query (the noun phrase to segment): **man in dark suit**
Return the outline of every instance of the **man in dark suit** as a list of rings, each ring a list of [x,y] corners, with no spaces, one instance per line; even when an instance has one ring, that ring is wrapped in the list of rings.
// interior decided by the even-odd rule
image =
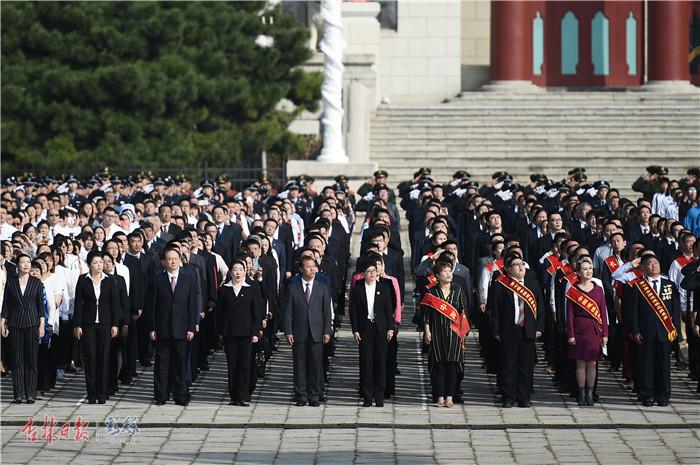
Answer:
[[[530,406],[530,397],[532,388],[535,359],[535,339],[541,336],[544,329],[544,301],[538,282],[533,278],[526,278],[525,263],[519,254],[509,253],[504,259],[506,275],[502,275],[492,284],[487,301],[493,334],[500,343],[501,362],[499,382],[503,398],[503,408],[510,408],[517,399],[518,406],[526,408]],[[515,283],[513,288],[522,289],[522,293],[516,292],[506,283]]]
[[[359,344],[360,360],[360,381],[364,407],[370,407],[374,397],[376,407],[383,407],[385,398],[388,341],[392,339],[395,333],[396,327],[393,317],[391,291],[387,284],[378,280],[377,262],[369,257],[362,260],[359,269],[364,275],[364,280],[356,285],[352,290],[351,307],[350,313],[352,330],[355,341]]]
[[[287,341],[292,347],[293,359],[296,406],[304,406],[307,402],[311,406],[318,406],[321,393],[322,367],[322,346],[330,341],[331,329],[331,311],[330,290],[328,286],[318,283],[315,279],[318,268],[316,261],[312,257],[307,256],[302,258],[300,264],[301,280],[293,282],[289,285],[285,314],[285,333]]]
[[[158,210],[160,219],[162,223],[160,229],[162,233],[168,234],[173,237],[177,235],[182,230],[179,226],[173,222],[171,222],[172,216],[172,210],[170,204],[162,204]]]
[[[228,247],[230,256],[231,258],[236,255],[240,246],[242,238],[242,228],[240,224],[231,222],[228,222],[229,216],[228,210],[223,206],[217,206],[212,209],[212,213],[217,231],[216,243],[224,243]]]
[[[187,387],[185,382],[187,362],[186,357],[186,344],[193,339],[198,316],[197,311],[199,307],[196,277],[192,274],[182,271],[180,253],[177,247],[167,247],[163,253],[164,271],[155,276],[152,287],[150,286],[147,301],[150,308],[148,321],[150,339],[156,343],[156,364],[154,376],[154,385],[155,401],[157,405],[164,405],[169,398],[168,385],[169,376],[172,376],[173,386],[173,397],[176,404],[186,406],[188,402]]]
[[[130,306],[127,317],[128,335],[123,341],[123,358],[122,369],[120,375],[120,379],[123,384],[131,384],[132,376],[136,369],[138,326],[138,321],[143,313],[145,290],[147,283],[145,275],[139,259],[142,249],[143,242],[142,237],[139,233],[133,232],[126,237],[129,245],[128,252],[123,255],[122,262],[129,270],[130,285],[129,288],[129,300]]]
[[[634,297],[628,313],[628,329],[635,342],[640,345],[639,381],[638,396],[644,406],[653,406],[655,400],[659,406],[668,406],[671,393],[670,364],[671,343],[678,336],[677,332],[680,327],[680,300],[678,291],[674,283],[661,275],[660,260],[656,257],[648,253],[642,259],[641,264],[645,275],[637,280]],[[667,328],[662,322],[661,317],[670,323]]]

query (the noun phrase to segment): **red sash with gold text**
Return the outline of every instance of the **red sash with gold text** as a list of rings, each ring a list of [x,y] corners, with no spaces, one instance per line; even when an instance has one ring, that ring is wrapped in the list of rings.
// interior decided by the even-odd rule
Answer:
[[[460,338],[464,338],[470,330],[470,325],[465,315],[459,312],[449,303],[430,293],[426,293],[422,299],[420,304],[429,306],[448,318],[451,322],[451,330]]]
[[[641,278],[636,280],[636,285],[647,302],[659,319],[665,328],[668,334],[668,338],[671,342],[675,340],[677,336],[677,331],[674,325],[670,314],[663,301],[646,279]]]
[[[536,321],[537,318],[537,302],[534,294],[527,287],[506,275],[501,274],[495,279],[501,284],[513,292],[527,303]]]
[[[596,302],[576,287],[572,286],[567,291],[565,295],[570,300],[588,313],[592,317],[596,320],[598,324],[602,327],[603,323],[601,311]]]
[[[427,277],[428,284],[426,284],[426,289],[429,289],[435,286],[438,282],[438,278],[433,274],[432,274],[428,276]]]
[[[607,266],[610,272],[613,273],[618,269],[620,265],[617,259],[614,255],[611,255],[611,256],[605,259],[605,263]]]

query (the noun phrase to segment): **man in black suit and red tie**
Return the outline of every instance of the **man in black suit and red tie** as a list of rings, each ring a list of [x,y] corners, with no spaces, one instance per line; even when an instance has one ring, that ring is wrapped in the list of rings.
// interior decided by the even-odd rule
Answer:
[[[292,281],[288,287],[288,292],[285,313],[285,335],[287,341],[292,347],[295,397],[297,406],[305,406],[307,402],[311,406],[319,406],[323,368],[322,362],[323,344],[327,344],[330,340],[331,334],[331,312],[330,287],[316,279],[318,265],[313,257],[306,256],[301,259],[300,265],[301,279]]]
[[[680,300],[678,290],[673,282],[661,275],[660,261],[656,256],[649,254],[642,257],[641,266],[645,274],[631,283],[636,291],[628,312],[628,329],[634,340],[640,347],[639,379],[638,396],[644,406],[653,406],[654,402],[661,406],[668,406],[671,393],[670,362],[671,344],[678,336],[678,328],[680,328]]]
[[[500,344],[501,362],[499,380],[504,408],[510,408],[516,400],[519,407],[529,408],[536,357],[535,344],[536,338],[541,336],[544,330],[544,302],[540,286],[534,278],[526,278],[525,263],[519,254],[511,252],[506,255],[504,261],[506,274],[499,275],[491,287],[487,302],[493,334]]]
[[[181,267],[180,251],[174,247],[166,247],[162,255],[164,270],[155,276],[152,287],[150,286],[146,301],[149,308],[149,336],[156,346],[156,360],[154,376],[154,400],[157,405],[165,405],[169,396],[168,385],[169,377],[172,378],[173,397],[176,404],[185,406],[189,403],[186,382],[186,371],[187,367],[186,350],[187,343],[193,339],[198,316],[197,311],[199,307],[196,277],[192,274],[185,272]]]

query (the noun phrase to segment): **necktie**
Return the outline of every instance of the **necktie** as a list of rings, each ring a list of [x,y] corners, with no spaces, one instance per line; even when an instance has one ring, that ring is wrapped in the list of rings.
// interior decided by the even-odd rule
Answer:
[[[308,283],[306,283],[306,288],[305,295],[307,305],[310,301],[311,295],[311,285]]]
[[[654,291],[658,294],[659,291],[658,286],[658,280],[652,280]]]
[[[520,298],[518,298],[518,309],[519,307],[518,324],[521,328],[525,325],[524,318],[525,313],[524,310],[524,300]]]
[[[643,230],[643,234],[645,234],[645,235],[649,233],[649,229],[647,227],[643,227],[642,232]]]
[[[175,292],[176,284],[176,278],[175,276],[171,276],[170,280],[171,290],[173,294]]]
[[[167,226],[162,226],[161,230],[162,230],[163,233],[167,232]]]

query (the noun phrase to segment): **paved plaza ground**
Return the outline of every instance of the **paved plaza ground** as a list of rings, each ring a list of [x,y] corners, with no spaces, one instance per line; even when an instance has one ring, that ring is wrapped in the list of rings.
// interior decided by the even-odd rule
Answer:
[[[404,324],[399,335],[399,369],[396,396],[381,408],[362,408],[357,392],[358,352],[347,325],[340,330],[327,393],[328,401],[319,407],[295,407],[291,401],[292,389],[291,350],[282,342],[268,365],[267,376],[260,380],[250,408],[228,406],[225,355],[220,351],[213,356],[210,367],[192,388],[192,402],[185,408],[170,403],[162,407],[151,404],[153,368],[141,370],[133,385],[125,386],[104,405],[84,403],[84,379],[82,373],[72,375],[33,405],[11,405],[11,378],[2,378],[2,464],[124,463],[299,464],[510,464],[600,463],[607,464],[647,463],[657,465],[677,463],[700,464],[700,397],[685,373],[674,371],[671,406],[645,408],[636,403],[632,392],[624,388],[619,373],[612,373],[601,365],[599,388],[601,402],[594,407],[578,408],[574,399],[557,392],[542,364],[537,364],[532,408],[501,409],[498,403],[495,381],[481,366],[476,331],[469,337],[463,386],[466,402],[451,409],[432,407],[427,391],[429,381],[414,325],[409,324],[414,309],[409,299],[404,314]]]

